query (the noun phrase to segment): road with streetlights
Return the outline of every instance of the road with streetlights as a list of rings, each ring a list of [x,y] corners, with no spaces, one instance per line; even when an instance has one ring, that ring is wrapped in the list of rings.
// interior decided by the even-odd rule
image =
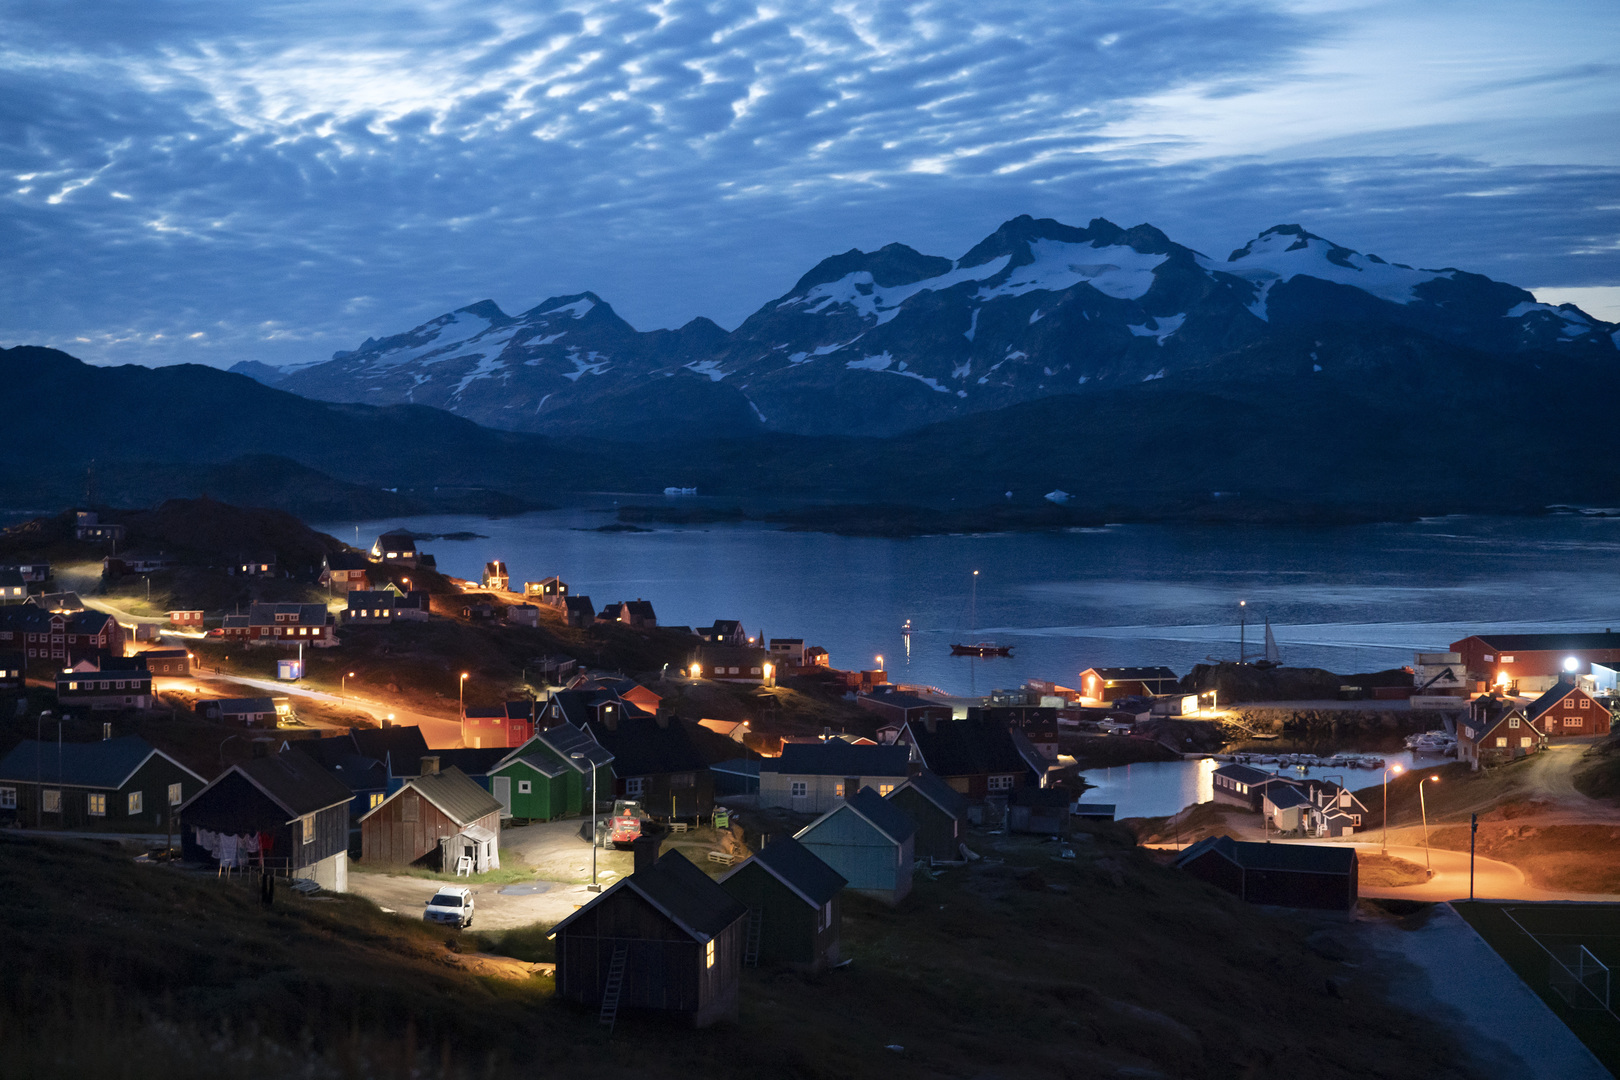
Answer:
[[[299,697],[345,707],[369,714],[380,722],[390,719],[393,724],[401,726],[419,726],[430,748],[443,749],[459,747],[463,738],[459,718],[434,716],[393,705],[371,702],[345,695],[310,689],[272,680],[219,672],[192,675],[194,682],[221,681],[249,687],[273,696]]]

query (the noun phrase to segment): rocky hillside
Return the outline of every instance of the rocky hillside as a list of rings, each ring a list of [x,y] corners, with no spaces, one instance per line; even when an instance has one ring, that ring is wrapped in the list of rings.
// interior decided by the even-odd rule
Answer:
[[[1180,245],[1149,224],[1125,229],[1099,218],[1082,228],[1022,216],[1006,223],[958,259],[923,254],[900,244],[828,257],[730,333],[702,318],[674,331],[637,332],[592,292],[553,298],[513,318],[487,300],[295,370],[241,364],[242,373],[310,398],[376,404],[427,403],[498,429],[655,441],[717,432],[737,436],[764,430],[804,434],[887,435],[1043,398],[1154,382],[1169,391],[1191,377],[1246,380],[1260,373],[1248,358],[1285,351],[1292,365],[1319,373],[1360,336],[1399,333],[1492,357],[1536,357],[1550,363],[1617,359],[1616,328],[1569,306],[1546,306],[1520,288],[1454,268],[1422,269],[1357,252],[1289,224],[1271,228],[1221,260]]]

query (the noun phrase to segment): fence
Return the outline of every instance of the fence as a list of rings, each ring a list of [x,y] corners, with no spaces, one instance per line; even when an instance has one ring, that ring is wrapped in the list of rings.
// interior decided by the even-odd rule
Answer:
[[[1610,1007],[1611,977],[1610,969],[1600,961],[1583,945],[1567,945],[1550,949],[1549,982],[1552,990],[1574,1009],[1608,1011]]]

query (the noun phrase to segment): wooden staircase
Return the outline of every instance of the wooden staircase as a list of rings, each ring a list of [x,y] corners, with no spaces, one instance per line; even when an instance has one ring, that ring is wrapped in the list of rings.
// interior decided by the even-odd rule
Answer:
[[[746,930],[744,964],[749,967],[757,967],[761,948],[763,912],[760,907],[749,907],[748,924]]]
[[[615,1024],[623,984],[628,952],[628,943],[620,943],[615,947],[605,985],[599,1017],[599,1023],[607,1027],[610,1035]]]

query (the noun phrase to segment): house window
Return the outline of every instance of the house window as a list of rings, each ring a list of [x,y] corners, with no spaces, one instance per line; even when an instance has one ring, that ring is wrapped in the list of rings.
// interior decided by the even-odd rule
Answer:
[[[893,784],[879,784],[879,795],[885,797],[892,793],[895,787]]]
[[[368,809],[371,809],[381,805],[385,797],[383,793],[379,792],[369,794]]]
[[[827,901],[820,909],[818,921],[818,931],[825,929],[831,925],[832,917],[832,901]]]
[[[988,789],[992,791],[1005,791],[1010,790],[1013,786],[1014,776],[1010,775],[1000,775],[988,777]]]
[[[705,951],[706,969],[711,969],[715,966],[716,958],[716,943],[712,938],[707,942]]]
[[[1527,748],[1531,746],[1532,740],[1528,737],[1521,737],[1518,744],[1523,748]]]
[[[1361,825],[1362,821],[1361,815],[1352,815],[1352,824],[1358,827]]]
[[[639,777],[634,778],[630,778],[625,781],[625,788],[626,796],[632,798],[638,798],[643,795],[645,788],[645,778]]]
[[[1565,727],[1581,727],[1582,721],[1577,717],[1565,717],[1563,721]]]
[[[92,793],[87,795],[87,813],[91,816],[102,817],[106,816],[106,795],[102,793]]]
[[[300,818],[302,833],[302,844],[309,844],[313,842],[315,838],[315,823],[313,815]]]
[[[415,822],[419,820],[419,797],[414,793],[409,793],[401,801],[401,821],[406,822]]]
[[[1498,747],[1507,747],[1508,742],[1506,737],[1497,737],[1494,744]]]
[[[520,780],[518,783],[518,794],[532,794],[532,780]]]
[[[1510,655],[1503,655],[1500,662],[1506,664],[1515,662],[1515,657]]]
[[[44,812],[51,813],[61,813],[61,791],[56,789],[47,789],[42,792],[42,807]]]
[[[1584,698],[1579,701],[1579,707],[1582,709],[1588,709],[1591,703],[1590,700]]]
[[[1518,728],[1520,723],[1519,718],[1511,718],[1509,721],[1509,728]]]
[[[182,786],[179,782],[168,785],[168,805],[173,806],[179,805],[183,800],[183,795]]]
[[[792,797],[806,797],[808,793],[808,786],[806,781],[792,781],[790,784],[790,793]],[[843,785],[839,784],[835,790],[838,795],[842,797],[842,789]]]
[[[836,798],[843,798],[846,794],[845,790],[846,786],[844,782],[840,781],[835,783],[834,790],[834,794]]]
[[[127,815],[134,815],[139,814],[143,811],[144,797],[144,793],[140,791],[128,793],[127,802]]]
[[[0,809],[16,809],[18,805],[17,798],[17,789],[13,787],[0,787]]]

